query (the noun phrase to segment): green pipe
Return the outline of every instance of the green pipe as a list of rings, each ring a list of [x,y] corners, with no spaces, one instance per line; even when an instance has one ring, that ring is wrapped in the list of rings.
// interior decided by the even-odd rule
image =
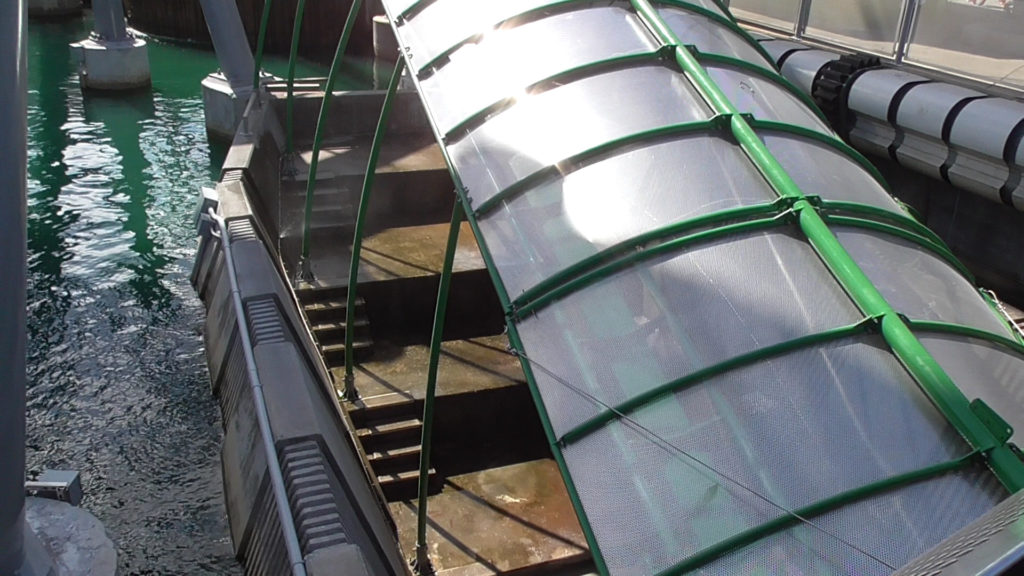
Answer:
[[[867,318],[855,324],[829,330],[783,342],[734,357],[658,386],[626,400],[613,407],[606,409],[576,426],[562,435],[560,442],[563,446],[577,441],[611,421],[652,403],[665,395],[675,393],[730,371],[813,346],[849,337],[866,332],[878,321],[873,318]]]
[[[524,347],[515,323],[510,320],[507,324],[509,342],[516,354],[520,359],[521,364],[529,389],[551,449],[554,458],[563,478],[565,486],[571,502],[576,510],[578,518],[596,568],[599,574],[609,574],[608,569],[591,524],[584,508],[574,481],[570,473],[560,445],[557,441],[547,410],[539,391],[536,378],[533,372],[531,362],[524,354]]]
[[[965,467],[981,453],[976,450],[960,458],[890,477],[837,494],[833,496],[799,508],[735,535],[690,556],[678,563],[658,573],[657,576],[672,576],[685,574],[698,569],[717,559],[769,536],[796,525],[803,521],[871,497],[888,492],[907,485],[930,479]]]
[[[758,216],[774,215],[778,213],[783,202],[777,201],[770,203],[736,208],[719,211],[656,228],[612,245],[553,274],[528,289],[513,301],[513,310],[518,310],[547,293],[584,274],[612,262],[625,255],[636,252],[648,243],[678,235],[682,233],[732,221],[742,221]]]
[[[253,91],[256,92],[260,89],[260,74],[264,49],[265,40],[270,16],[270,11],[272,0],[265,0],[263,8],[260,27],[258,36],[254,66],[253,83]]]
[[[427,506],[428,486],[437,378],[446,312],[454,261],[463,214],[461,202],[455,202],[452,214],[439,285],[432,331],[422,425],[421,450],[418,484],[418,501],[416,554],[417,572],[422,574],[430,564],[426,539],[427,533]]]
[[[826,223],[844,227],[866,229],[879,232],[906,240],[924,248],[943,259],[969,282],[974,283],[974,276],[963,263],[959,261],[945,245],[933,241],[914,232],[885,223],[853,217],[827,214],[822,217]]]
[[[948,245],[936,234],[918,220],[903,212],[895,212],[872,205],[838,200],[827,200],[821,199],[817,206],[829,215],[843,213],[851,213],[859,216],[882,220],[901,229],[915,234],[938,246],[941,250],[950,251]],[[966,275],[970,278],[974,278],[968,271]],[[959,263],[957,268],[964,268]]]
[[[959,335],[986,341],[1004,348],[1017,355],[1024,357],[1024,344],[1014,339],[978,328],[962,325],[943,322],[916,320],[909,319],[908,323],[911,329],[917,332],[934,332]]]
[[[517,317],[525,317],[561,298],[608,277],[632,265],[660,256],[675,253],[688,246],[740,233],[761,231],[780,227],[787,223],[788,212],[769,218],[761,218],[723,226],[681,237],[632,253],[582,274],[541,295],[534,300],[523,305],[514,312]]]
[[[361,191],[354,232],[347,288],[346,322],[345,327],[345,399],[355,400],[358,396],[354,386],[354,313],[358,283],[358,274],[365,223],[368,212],[373,185],[383,140],[401,77],[405,67],[405,58],[399,58],[389,83],[374,135]]]
[[[297,56],[306,0],[297,0],[296,9],[290,48],[287,82],[286,117],[286,152],[289,156],[294,153],[294,81]]]
[[[940,411],[974,448],[989,451],[989,462],[993,470],[1006,487],[1012,492],[1024,487],[1024,465],[972,411],[966,398],[853,260],[796,184],[769,151],[743,116],[736,113],[736,109],[691,53],[682,47],[678,38],[647,0],[631,0],[636,11],[663,43],[676,46],[676,60],[682,70],[717,113],[730,115],[732,134],[753,162],[780,196],[792,198],[800,227],[823,261],[865,315],[881,318],[882,334],[892,350]]]
[[[562,176],[576,169],[587,161],[628,146],[652,142],[678,135],[691,134],[703,131],[710,132],[720,129],[720,120],[713,119],[708,121],[689,122],[658,127],[622,137],[600,144],[570,157],[558,163],[544,167],[522,178],[481,203],[474,211],[474,215],[478,218],[485,215],[503,201],[507,200],[550,179]]]
[[[588,63],[558,72],[524,87],[522,93],[531,94],[546,86],[556,86],[611,71],[632,68],[640,65],[656,63],[665,57],[665,51],[660,49],[655,51],[629,54],[612,57]],[[444,139],[446,143],[462,134],[472,130],[495,114],[513,106],[521,96],[510,96],[493,103],[472,114],[454,126],[446,132]]]
[[[307,279],[310,275],[309,260],[311,242],[311,224],[313,201],[320,150],[324,133],[327,127],[329,110],[334,87],[349,39],[353,31],[358,15],[363,0],[353,0],[341,35],[338,42],[332,63],[324,89],[324,93],[314,135],[307,185],[305,202],[303,236],[301,252],[302,273]]]

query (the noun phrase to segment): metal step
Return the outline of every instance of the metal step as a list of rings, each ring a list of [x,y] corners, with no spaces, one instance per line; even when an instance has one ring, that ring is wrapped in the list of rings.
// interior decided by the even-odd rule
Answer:
[[[418,487],[419,471],[415,470],[398,474],[379,476],[378,479],[386,500],[391,502],[415,499],[418,494]],[[440,492],[442,487],[441,479],[437,474],[435,469],[431,468],[428,475],[428,494],[434,494]]]
[[[368,460],[375,474],[379,477],[413,471],[418,471],[420,463],[421,447],[418,441],[416,445],[391,448],[376,451],[368,454]]]
[[[329,299],[304,303],[303,310],[311,325],[315,325],[328,322],[344,320],[347,308],[347,302],[345,297],[334,299]],[[365,306],[365,301],[358,297],[356,299],[356,307],[357,315],[359,310]]]
[[[321,345],[320,350],[326,364],[330,367],[336,367],[344,365],[345,361],[345,347],[344,342]],[[361,362],[371,357],[373,350],[373,342],[368,338],[353,341],[354,357],[356,362]]]
[[[410,419],[418,417],[423,411],[421,402],[395,394],[382,403],[379,398],[372,399],[377,403],[367,404],[363,399],[348,408],[349,415],[356,427],[365,427],[367,422],[400,419]]]
[[[420,444],[422,432],[422,422],[419,417],[408,418],[398,417],[399,418],[373,421],[363,428],[357,429],[357,435],[366,453],[380,452],[401,447],[407,447]]]
[[[346,336],[347,327],[344,321],[332,321],[315,324],[310,328],[312,332],[321,346],[325,346],[333,344],[343,344]],[[353,327],[355,340],[360,341],[370,341],[369,323],[363,312],[360,310],[356,312]]]

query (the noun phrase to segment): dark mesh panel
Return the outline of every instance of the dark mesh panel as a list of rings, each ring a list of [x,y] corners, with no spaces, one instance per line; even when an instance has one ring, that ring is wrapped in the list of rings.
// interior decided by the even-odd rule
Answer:
[[[564,449],[566,460],[607,561],[615,574],[655,573],[715,543],[784,514],[783,508],[799,508],[848,490],[965,455],[970,449],[923,395],[898,362],[874,337],[860,337],[798,352],[726,374],[662,399],[603,428]],[[914,514],[878,520],[878,539],[894,533],[928,533],[894,555],[909,554],[908,560],[970,519],[953,502],[953,509],[960,519],[942,524]],[[874,535],[852,524],[872,525],[869,511],[829,530],[850,539],[864,535],[864,546],[874,546]],[[989,488],[962,483],[956,492],[967,502],[971,514],[989,504]]]
[[[899,312],[914,320],[940,321],[971,326],[1007,337],[1011,335],[1008,326],[968,281],[946,261],[929,250],[902,238],[862,229],[837,227],[833,230],[846,249],[890,304]]]
[[[522,98],[511,108],[491,118],[482,126],[449,146],[452,158],[473,201],[479,204],[510,185],[540,169],[561,161],[572,155],[614,139],[669,124],[709,119],[710,113],[685,78],[668,67],[644,66],[581,79],[557,88]]]
[[[564,178],[546,183],[502,204],[481,220],[485,238],[510,294],[514,297],[541,280],[605,248],[659,227],[729,208],[771,202],[777,197],[739,148],[723,138],[700,134],[686,137],[678,141],[658,143],[623,152],[569,173]],[[641,196],[633,193],[638,188],[645,191]]]
[[[658,385],[747,352],[858,321],[861,317],[806,243],[779,231],[727,238],[692,247],[684,254],[645,262],[564,298],[522,321],[519,326],[528,355],[547,369],[536,376],[556,432],[560,434],[600,410],[593,402],[559,384],[560,379],[608,404],[615,404]]]
[[[530,84],[584,64],[622,55],[649,52],[657,49],[657,44],[632,12],[620,6],[588,9],[558,14],[522,25],[509,27],[487,35],[478,43],[468,44],[454,53],[449,61],[421,83],[421,88],[441,132],[445,133],[472,114],[511,95],[520,93]]]

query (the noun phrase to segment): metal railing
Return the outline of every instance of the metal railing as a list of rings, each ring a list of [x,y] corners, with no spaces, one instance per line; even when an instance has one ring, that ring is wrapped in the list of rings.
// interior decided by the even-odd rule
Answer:
[[[224,263],[229,280],[233,307],[236,318],[238,334],[246,365],[249,383],[255,406],[257,420],[267,463],[267,468],[282,534],[293,576],[306,576],[305,564],[295,525],[281,468],[273,438],[270,420],[254,355],[247,318],[242,300],[233,258],[229,228],[224,219],[211,208],[208,214],[218,229],[224,256]]]
[[[1024,23],[1024,2],[992,0],[982,6],[963,0],[903,0],[897,4],[887,0],[856,0],[826,3],[822,0],[731,0],[729,9],[742,22],[791,36],[797,39],[876,55],[890,62],[938,72],[978,83],[1024,92],[1024,47],[1016,30]]]

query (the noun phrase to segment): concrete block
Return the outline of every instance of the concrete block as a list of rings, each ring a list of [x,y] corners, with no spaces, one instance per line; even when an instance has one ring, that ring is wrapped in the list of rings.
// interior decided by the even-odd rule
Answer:
[[[120,41],[109,41],[90,38],[70,45],[72,52],[79,64],[79,74],[82,87],[86,89],[103,90],[131,90],[150,86],[151,80],[148,53],[145,41],[137,38],[130,38]]]
[[[201,83],[206,127],[209,134],[219,139],[229,142],[233,140],[237,128],[244,114],[247,103],[252,93],[251,88],[234,90],[221,72],[207,76]]]
[[[72,576],[79,575],[112,576],[116,573],[117,561],[115,549],[102,524],[89,512],[66,503],[48,499],[26,498],[25,523],[35,535],[52,560],[57,574]]]

